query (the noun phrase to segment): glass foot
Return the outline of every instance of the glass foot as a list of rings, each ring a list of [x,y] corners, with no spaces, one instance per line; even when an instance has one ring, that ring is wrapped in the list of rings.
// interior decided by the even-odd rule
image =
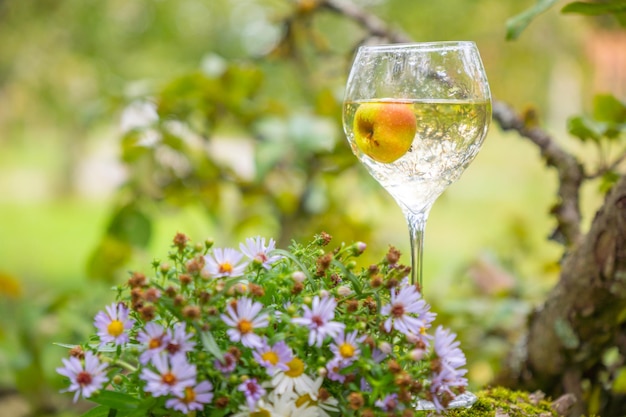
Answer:
[[[448,408],[468,408],[472,406],[477,400],[477,396],[470,392],[466,391],[464,393],[457,395],[455,399],[449,403]],[[436,408],[433,402],[425,400],[420,400],[416,402],[415,410],[435,410]]]

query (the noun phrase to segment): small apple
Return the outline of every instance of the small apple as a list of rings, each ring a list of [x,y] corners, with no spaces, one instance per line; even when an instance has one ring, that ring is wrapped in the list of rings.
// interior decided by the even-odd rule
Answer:
[[[360,105],[355,114],[353,125],[354,137],[356,144],[361,151],[376,161],[384,163],[391,163],[403,156],[411,147],[417,128],[417,122],[410,103],[388,102],[377,102],[375,103],[364,103]]]

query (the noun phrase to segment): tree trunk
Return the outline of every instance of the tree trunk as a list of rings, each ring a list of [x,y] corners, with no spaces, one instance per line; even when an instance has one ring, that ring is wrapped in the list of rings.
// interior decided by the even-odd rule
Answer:
[[[547,301],[530,316],[527,333],[510,355],[497,382],[504,385],[532,390],[539,389],[555,398],[564,392],[574,393],[578,398],[578,402],[571,414],[577,416],[587,413],[587,405],[583,395],[585,379],[594,383],[602,382],[601,374],[606,368],[602,363],[602,355],[607,349],[617,346],[623,358],[626,354],[625,338],[626,304],[626,175],[622,177],[607,196],[602,207],[596,214],[589,231],[580,244],[570,250],[564,258],[560,280],[547,297]],[[605,392],[604,404],[616,407],[615,401],[621,402],[617,407],[626,407],[623,396],[612,399],[610,389]],[[617,415],[608,413],[601,416]]]

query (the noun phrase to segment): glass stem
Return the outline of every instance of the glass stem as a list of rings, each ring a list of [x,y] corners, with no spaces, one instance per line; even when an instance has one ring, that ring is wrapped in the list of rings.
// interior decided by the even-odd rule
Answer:
[[[428,213],[407,213],[406,216],[409,228],[411,249],[411,284],[418,284],[421,293],[423,290],[423,256],[424,234]]]

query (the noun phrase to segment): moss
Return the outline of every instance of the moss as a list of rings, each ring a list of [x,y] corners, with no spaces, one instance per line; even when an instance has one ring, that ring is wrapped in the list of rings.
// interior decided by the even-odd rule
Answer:
[[[559,416],[551,407],[550,399],[543,399],[539,400],[532,397],[529,392],[514,391],[500,387],[495,387],[476,392],[478,399],[472,407],[467,409],[451,409],[443,415],[449,417],[479,417],[494,416],[497,411],[509,417],[546,416]]]

